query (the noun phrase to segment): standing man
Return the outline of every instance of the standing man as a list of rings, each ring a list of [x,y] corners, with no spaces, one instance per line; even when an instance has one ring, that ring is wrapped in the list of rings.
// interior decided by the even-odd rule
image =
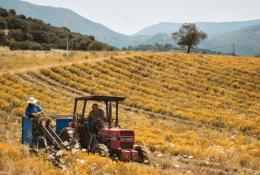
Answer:
[[[28,105],[25,111],[26,116],[30,118],[34,118],[39,116],[39,115],[43,113],[43,111],[41,107],[37,104],[37,99],[33,98],[35,97],[30,97],[28,101],[27,100]]]
[[[32,121],[33,127],[32,132],[33,140],[32,138],[32,143],[31,147],[36,144],[38,136],[40,136],[39,131],[39,127],[42,121],[41,120],[41,115],[43,114],[43,110],[42,109],[37,103],[37,99],[33,98],[35,97],[30,97],[28,101],[27,100],[28,106],[26,107],[25,114],[25,115],[31,119]]]

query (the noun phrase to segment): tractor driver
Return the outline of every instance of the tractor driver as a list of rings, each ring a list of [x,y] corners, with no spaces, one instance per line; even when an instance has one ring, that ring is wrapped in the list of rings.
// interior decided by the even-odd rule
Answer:
[[[103,110],[99,108],[98,104],[94,103],[92,106],[92,111],[90,112],[87,120],[89,121],[89,126],[88,124],[90,131],[90,132],[95,133],[97,133],[98,129],[98,124],[99,124],[101,120],[105,118],[104,116],[104,112]]]

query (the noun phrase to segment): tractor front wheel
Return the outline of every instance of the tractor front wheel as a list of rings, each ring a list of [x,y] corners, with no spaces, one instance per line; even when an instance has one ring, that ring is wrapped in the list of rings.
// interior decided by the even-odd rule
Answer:
[[[150,158],[149,153],[150,155],[148,148],[144,147],[145,146],[134,145],[134,148],[138,153],[140,163],[148,164],[149,166],[150,162]]]
[[[109,157],[109,151],[106,145],[102,144],[97,144],[94,146],[93,153],[96,153],[103,157]]]

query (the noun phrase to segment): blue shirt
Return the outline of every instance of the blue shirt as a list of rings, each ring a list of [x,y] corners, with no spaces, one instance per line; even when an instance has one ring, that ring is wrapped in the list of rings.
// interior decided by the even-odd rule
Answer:
[[[42,112],[42,108],[38,105],[37,104],[30,106],[28,105],[25,111],[26,116],[30,118],[34,116],[32,116],[33,113]]]

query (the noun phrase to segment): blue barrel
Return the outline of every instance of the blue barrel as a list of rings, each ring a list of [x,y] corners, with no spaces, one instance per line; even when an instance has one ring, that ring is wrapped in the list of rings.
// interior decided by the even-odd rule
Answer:
[[[22,120],[22,143],[27,145],[31,145],[32,143],[33,138],[32,133],[33,126],[32,123],[31,119],[27,117],[23,117]]]
[[[57,118],[56,121],[56,133],[59,135],[62,129],[68,126],[69,123],[72,122],[72,117],[68,118]]]

